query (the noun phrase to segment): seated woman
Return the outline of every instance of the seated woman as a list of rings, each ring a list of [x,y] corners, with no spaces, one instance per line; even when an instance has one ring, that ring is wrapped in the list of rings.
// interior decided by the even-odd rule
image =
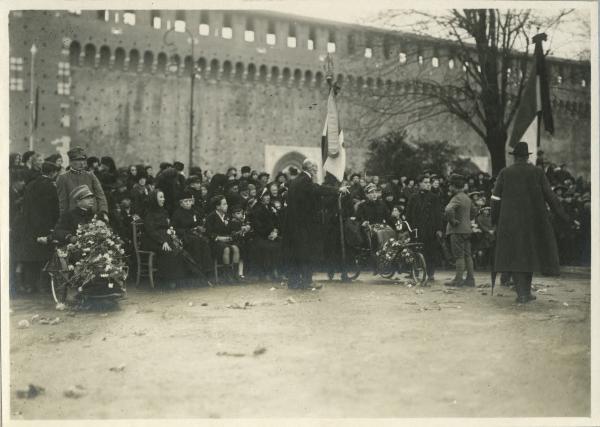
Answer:
[[[216,195],[211,198],[211,205],[214,209],[206,218],[205,226],[211,245],[213,259],[219,260],[225,265],[231,265],[233,271],[225,271],[224,278],[227,283],[229,280],[240,281],[239,273],[240,253],[239,247],[233,241],[232,230],[227,213],[228,207],[226,198],[222,195]]]
[[[164,193],[160,190],[154,190],[150,196],[147,210],[144,220],[144,231],[142,241],[142,248],[156,253],[157,257],[158,277],[162,283],[173,289],[185,282],[190,275],[181,248],[173,237],[174,230],[172,230],[167,210],[165,208],[165,198]]]
[[[252,209],[250,218],[251,226],[255,233],[255,239],[253,243],[255,256],[260,278],[262,280],[269,280],[278,281],[278,277],[276,271],[280,266],[281,241],[277,222],[277,218],[270,205],[271,199],[271,195],[268,189],[264,188],[261,194],[259,203]]]
[[[209,243],[208,239],[205,235],[205,230],[197,213],[193,210],[194,198],[192,192],[185,191],[179,195],[179,206],[174,212],[171,218],[171,223],[177,234],[183,241],[184,248],[190,255],[204,275],[209,276],[213,268],[213,262],[211,256]]]

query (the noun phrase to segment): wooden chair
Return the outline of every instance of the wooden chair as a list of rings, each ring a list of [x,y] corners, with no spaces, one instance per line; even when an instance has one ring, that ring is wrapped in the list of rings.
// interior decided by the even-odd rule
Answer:
[[[132,232],[134,250],[137,264],[136,287],[139,286],[140,279],[142,275],[149,278],[150,285],[153,289],[155,287],[154,278],[154,274],[157,270],[154,265],[154,259],[155,253],[151,251],[145,251],[140,249],[140,242],[143,231],[143,223],[139,221],[132,221],[133,234]],[[146,257],[145,261],[142,259]]]
[[[215,285],[219,283],[219,269],[230,269],[233,275],[233,273],[234,273],[232,264],[223,264],[218,262],[216,258],[215,257],[214,264],[214,269]]]

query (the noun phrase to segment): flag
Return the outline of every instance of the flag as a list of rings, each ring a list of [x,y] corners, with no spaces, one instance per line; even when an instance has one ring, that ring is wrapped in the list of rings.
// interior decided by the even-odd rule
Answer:
[[[551,134],[554,134],[554,127],[551,108],[549,84],[543,51],[542,42],[548,37],[543,33],[532,37],[535,44],[534,53],[535,62],[521,97],[521,101],[513,122],[512,129],[509,141],[509,146],[513,147],[517,142],[524,141],[528,143],[529,151],[533,153],[530,157],[533,164],[535,164],[540,138],[541,121],[543,121],[545,130]]]
[[[333,175],[339,182],[343,181],[346,164],[346,155],[345,151],[343,131],[340,123],[336,100],[335,89],[330,88],[327,106],[327,114],[323,130],[321,142],[322,161],[324,172]]]

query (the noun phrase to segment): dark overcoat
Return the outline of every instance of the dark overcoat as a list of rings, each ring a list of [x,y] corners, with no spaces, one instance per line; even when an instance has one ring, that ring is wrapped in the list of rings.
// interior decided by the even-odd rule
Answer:
[[[42,262],[50,259],[50,245],[37,243],[37,238],[43,236],[48,236],[50,232],[55,226],[59,218],[59,205],[56,187],[51,179],[44,176],[40,175],[29,183],[25,190],[23,202],[23,219],[24,223],[22,239],[22,252],[21,261],[30,262]]]
[[[320,209],[322,196],[333,196],[337,195],[337,188],[319,185],[313,182],[311,178],[307,173],[303,172],[290,183],[287,198],[287,208],[283,228],[283,250],[286,261],[301,264],[315,261],[315,255],[321,252],[319,246],[321,240],[318,235],[322,223]]]
[[[412,228],[417,228],[420,241],[432,242],[436,241],[436,231],[442,231],[443,223],[441,202],[438,195],[429,191],[421,191],[408,200],[406,216],[408,221]]]
[[[495,270],[501,272],[539,272],[545,274],[559,274],[559,261],[556,241],[546,202],[553,211],[564,220],[568,222],[568,218],[562,209],[558,200],[552,191],[543,170],[525,162],[518,162],[500,171],[492,195],[492,218],[497,224],[497,231],[495,258]]]

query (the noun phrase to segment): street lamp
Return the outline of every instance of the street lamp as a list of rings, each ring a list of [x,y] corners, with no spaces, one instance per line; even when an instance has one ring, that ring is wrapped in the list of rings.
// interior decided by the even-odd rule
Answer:
[[[33,43],[30,50],[31,55],[30,68],[30,125],[29,146],[29,150],[32,151],[34,150],[34,122],[37,120],[36,115],[35,95],[34,91],[35,85],[34,81],[35,75],[35,67],[34,69],[35,58],[37,51],[37,47]]]
[[[195,76],[196,72],[195,68],[194,49],[195,39],[191,32],[186,28],[184,32],[190,37],[191,51],[190,83],[190,97],[189,120],[189,139],[188,154],[189,158],[188,165],[188,171],[191,169],[193,161],[193,138],[194,116],[194,96]],[[175,44],[167,42],[168,35],[176,29],[172,28],[164,34],[163,41],[166,45],[172,46]],[[176,66],[173,64],[169,64],[169,70],[172,71],[176,70]]]

